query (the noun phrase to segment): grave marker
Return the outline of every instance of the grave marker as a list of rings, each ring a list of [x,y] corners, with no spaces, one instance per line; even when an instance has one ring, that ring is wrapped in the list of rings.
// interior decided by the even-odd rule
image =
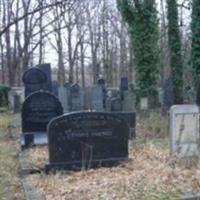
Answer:
[[[32,93],[38,91],[42,89],[45,89],[45,85],[47,81],[47,77],[45,73],[41,70],[38,68],[31,68],[24,72],[22,80],[25,85],[25,97],[26,97]]]
[[[97,85],[96,85],[92,87],[91,90],[91,105],[92,103],[91,107],[92,109],[98,112],[103,111],[104,111],[103,102],[103,91],[101,86]]]
[[[47,64],[42,64],[35,66],[37,67],[41,70],[46,74],[47,80],[44,87],[44,90],[46,90],[50,92],[52,92],[52,79],[51,75],[52,77],[51,66],[48,62]]]
[[[171,77],[169,77],[165,79],[163,89],[163,99],[164,109],[165,111],[169,111],[170,107],[174,104],[174,97],[173,86],[173,82]]]
[[[170,138],[171,150],[171,154],[177,154],[183,157],[197,156],[199,153],[198,149],[199,145],[199,110],[198,106],[194,105],[176,105],[171,107],[170,112]]]
[[[32,143],[35,144],[47,143],[47,136],[46,131],[47,125],[51,119],[55,117],[63,114],[63,110],[61,104],[57,98],[52,94],[50,92],[44,91],[40,91],[33,93],[27,97],[22,107],[22,133],[23,131],[21,142],[22,146],[26,147]]]
[[[76,83],[77,84],[73,84],[70,89],[70,97],[71,111],[79,111],[84,109],[84,93],[82,88]]]
[[[108,113],[88,112],[78,112],[74,113],[68,114],[59,117],[51,121],[48,126],[49,154],[49,162],[46,166],[46,171],[53,169],[77,169],[94,167],[103,166],[111,166],[127,159],[128,157],[128,132],[129,132],[127,123],[121,118]]]

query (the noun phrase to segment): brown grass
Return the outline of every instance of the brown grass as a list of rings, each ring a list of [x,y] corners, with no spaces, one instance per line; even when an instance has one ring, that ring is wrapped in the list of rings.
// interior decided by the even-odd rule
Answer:
[[[171,160],[169,156],[169,150],[167,142],[150,140],[146,140],[146,143],[135,144],[133,149],[130,150],[130,159],[128,162],[124,163],[117,167],[109,168],[104,168],[93,170],[77,172],[59,172],[55,174],[47,175],[43,174],[30,176],[29,179],[48,200],[58,199],[61,200],[88,200],[96,200],[103,199],[107,200],[124,199],[128,200],[137,199],[177,199],[182,194],[186,192],[196,192],[200,191],[200,161],[196,167],[188,168],[179,164]],[[41,149],[32,154],[44,155],[43,161],[47,159],[45,149],[39,148]],[[42,160],[41,156],[38,160]],[[35,160],[37,163],[36,155]]]

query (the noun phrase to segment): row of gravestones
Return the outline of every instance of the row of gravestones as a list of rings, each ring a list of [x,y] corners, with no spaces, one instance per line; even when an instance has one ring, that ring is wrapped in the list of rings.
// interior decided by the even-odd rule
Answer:
[[[135,125],[135,114],[123,112],[114,112],[116,113],[103,112],[102,107],[105,107],[106,103],[106,88],[100,84],[105,84],[103,79],[99,80],[97,86],[99,93],[104,94],[99,96],[93,86],[88,96],[91,97],[91,92],[93,99],[97,99],[90,105],[94,105],[96,111],[81,111],[83,107],[79,107],[80,101],[84,101],[86,96],[80,98],[80,88],[79,84],[67,85],[63,88],[70,87],[71,107],[71,111],[77,111],[62,115],[63,111],[64,103],[56,97],[54,87],[51,80],[51,71],[49,63],[27,70],[23,76],[23,81],[25,85],[25,94],[26,98],[22,106],[22,131],[21,144],[23,149],[31,145],[48,144],[49,150],[49,164],[45,166],[47,171],[53,168],[60,169],[70,169],[95,167],[100,165],[103,166],[110,166],[128,158],[128,140],[130,136],[130,126],[127,122],[132,120],[133,128]],[[125,95],[122,90],[122,99],[126,99]],[[60,87],[57,94],[59,97]],[[64,97],[68,98],[66,92]]]

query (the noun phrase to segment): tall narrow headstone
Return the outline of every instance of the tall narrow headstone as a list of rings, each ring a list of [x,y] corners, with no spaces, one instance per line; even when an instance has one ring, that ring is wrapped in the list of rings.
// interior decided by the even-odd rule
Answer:
[[[47,77],[45,73],[41,70],[38,68],[31,68],[24,72],[23,77],[23,82],[25,85],[25,97],[26,97],[32,93],[38,91],[42,89],[45,89],[45,85],[47,81]]]
[[[105,81],[102,77],[101,79],[98,79],[97,84],[98,85],[102,87],[103,93],[103,106],[105,110],[106,107],[106,92],[107,94]]]
[[[60,85],[59,84],[57,81],[52,81],[52,92],[57,98],[58,96],[58,90]]]
[[[172,79],[171,77],[167,77],[169,78],[165,79],[163,89],[163,99],[164,109],[165,111],[169,111],[170,107],[174,104],[174,99],[173,84]]]
[[[122,77],[121,80],[120,87],[120,91],[121,99],[124,100],[124,92],[127,91],[128,91],[128,78],[126,77]]]
[[[47,77],[47,81],[45,85],[45,88],[44,89],[50,92],[52,92],[52,77],[51,66],[48,62],[47,64],[41,64],[36,66],[43,71],[46,75]]]

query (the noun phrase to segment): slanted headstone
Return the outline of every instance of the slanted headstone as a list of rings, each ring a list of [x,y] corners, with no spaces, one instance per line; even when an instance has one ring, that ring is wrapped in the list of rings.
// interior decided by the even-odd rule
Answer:
[[[176,105],[171,107],[170,112],[170,135],[171,153],[172,155],[176,154],[180,156],[181,157],[194,157],[199,155],[198,147],[199,143],[199,110],[198,106],[194,105]]]
[[[73,84],[70,89],[70,97],[71,111],[79,111],[84,109],[84,92],[82,88],[76,83],[77,84]]]
[[[52,120],[48,126],[49,152],[49,164],[46,165],[46,171],[53,169],[77,169],[94,167],[103,166],[111,166],[127,159],[128,157],[128,125],[123,119],[108,113],[88,112],[78,112],[64,115]]]
[[[91,90],[91,105],[92,103],[91,107],[93,111],[94,110],[98,112],[100,112],[104,111],[103,102],[103,91],[101,86],[97,85],[96,85],[92,87]]]
[[[23,82],[25,85],[25,97],[26,97],[32,93],[38,91],[42,89],[45,89],[45,85],[47,81],[47,77],[45,73],[41,70],[38,68],[31,68],[24,72],[23,77]]]
[[[58,90],[60,85],[59,84],[57,81],[52,81],[52,92],[57,98],[58,96]]]
[[[41,64],[36,66],[40,69],[46,74],[47,80],[44,87],[44,90],[46,90],[50,92],[52,92],[52,77],[51,66],[48,62],[47,64]]]
[[[174,99],[173,84],[172,79],[173,78],[169,77],[165,79],[163,89],[163,103],[164,109],[165,111],[169,111],[170,107],[174,104]]]
[[[67,88],[63,86],[60,86],[58,90],[58,97],[63,107],[64,114],[65,113],[66,113],[70,111],[69,98],[69,89],[71,88]]]
[[[46,131],[47,125],[51,119],[52,120],[55,117],[63,114],[63,109],[61,104],[59,100],[52,93],[45,91],[40,91],[33,93],[27,97],[22,107],[22,133],[23,131],[21,143],[25,148],[31,144],[43,144],[47,143],[47,136]]]

